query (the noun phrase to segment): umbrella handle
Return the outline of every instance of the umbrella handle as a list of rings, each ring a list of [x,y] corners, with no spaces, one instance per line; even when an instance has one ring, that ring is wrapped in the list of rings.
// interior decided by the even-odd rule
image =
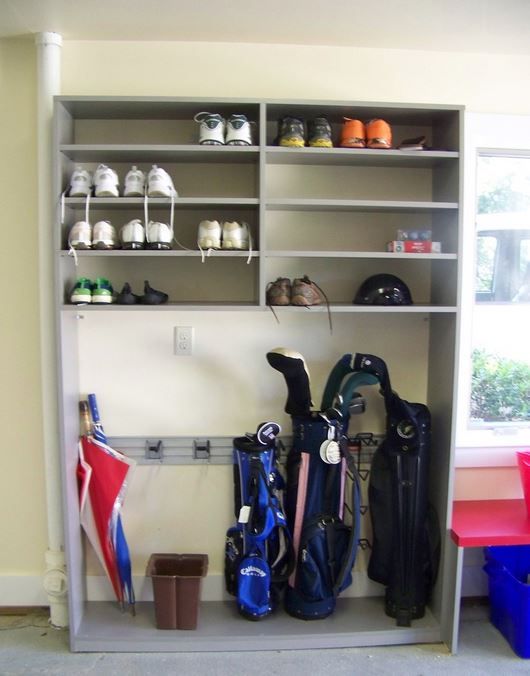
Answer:
[[[91,430],[90,418],[88,402],[85,400],[79,401],[79,407],[81,428],[81,432],[82,436],[89,435]]]

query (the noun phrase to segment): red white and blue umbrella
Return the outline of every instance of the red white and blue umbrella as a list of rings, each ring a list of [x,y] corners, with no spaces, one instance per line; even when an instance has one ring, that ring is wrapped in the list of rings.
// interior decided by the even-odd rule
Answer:
[[[99,416],[95,395],[89,395],[88,402],[81,402],[82,414],[86,422],[90,408],[89,432],[80,438],[78,472],[80,496],[80,513],[81,523],[110,581],[117,599],[123,607],[128,602],[134,614],[135,597],[132,582],[130,555],[121,520],[120,512],[124,499],[130,473],[136,465],[135,461],[108,446]]]

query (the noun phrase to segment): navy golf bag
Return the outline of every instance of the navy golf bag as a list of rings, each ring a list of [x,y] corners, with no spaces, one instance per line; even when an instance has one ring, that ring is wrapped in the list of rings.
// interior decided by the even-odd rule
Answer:
[[[225,579],[227,591],[236,597],[239,612],[248,619],[258,620],[270,614],[278,604],[284,586],[293,564],[292,546],[281,502],[284,483],[277,466],[275,438],[263,439],[249,435],[234,439],[233,459],[234,463],[234,497],[236,524],[227,531],[225,547]]]
[[[352,360],[353,370],[376,376],[380,384],[386,407],[386,433],[372,460],[369,485],[369,503],[373,532],[372,551],[367,572],[371,579],[386,586],[385,609],[387,615],[396,619],[398,626],[410,626],[411,620],[421,618],[436,578],[440,553],[440,533],[435,513],[428,503],[428,482],[431,428],[429,411],[426,405],[404,401],[392,390],[386,363],[379,358],[369,354],[355,354]]]
[[[341,419],[332,419],[318,412],[306,415],[292,417],[293,433],[293,442],[287,458],[287,487],[286,510],[289,527],[292,533],[296,566],[289,579],[285,597],[285,609],[292,616],[306,620],[326,618],[335,610],[337,596],[352,583],[352,572],[358,545],[360,526],[360,491],[357,469],[346,447]],[[352,495],[348,497],[349,507],[352,514],[352,524],[347,524],[345,520],[346,491]],[[351,482],[351,492],[348,487],[347,474]]]

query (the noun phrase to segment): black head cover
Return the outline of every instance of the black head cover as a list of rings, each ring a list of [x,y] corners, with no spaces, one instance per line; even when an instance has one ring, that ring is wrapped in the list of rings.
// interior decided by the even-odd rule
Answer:
[[[282,373],[286,381],[288,392],[288,398],[284,409],[287,414],[298,416],[309,415],[312,405],[309,375],[303,356],[298,352],[284,348],[275,348],[267,353],[266,357],[269,364],[275,369]]]

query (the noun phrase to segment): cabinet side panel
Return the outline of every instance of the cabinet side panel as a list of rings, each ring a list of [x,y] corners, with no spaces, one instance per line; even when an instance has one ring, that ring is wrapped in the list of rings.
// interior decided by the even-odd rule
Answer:
[[[453,441],[452,426],[454,416],[453,411],[454,362],[455,346],[455,316],[440,316],[432,315],[431,320],[430,349],[428,387],[428,403],[432,416],[432,447],[430,469],[430,499],[436,511],[439,520],[442,537],[442,550],[439,573],[433,596],[432,610],[436,617],[440,618],[443,604],[448,591],[444,587],[445,574],[444,570],[449,554],[445,537],[448,506],[452,493],[450,482],[450,473]]]
[[[76,474],[78,455],[79,423],[78,405],[79,399],[77,321],[76,315],[69,313],[63,313],[60,319],[60,332],[61,357],[59,363],[59,379],[60,441],[62,458],[63,502],[63,511],[65,546],[68,577],[68,589],[71,639],[73,639],[82,619],[85,596],[85,576],[83,551],[78,508],[79,501]]]

